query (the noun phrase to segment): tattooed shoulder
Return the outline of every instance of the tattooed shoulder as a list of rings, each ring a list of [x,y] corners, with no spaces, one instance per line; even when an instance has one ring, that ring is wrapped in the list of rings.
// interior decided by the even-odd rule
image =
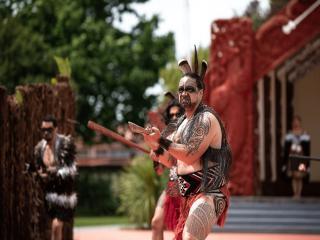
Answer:
[[[193,128],[188,129],[189,132],[190,130],[190,137],[188,142],[187,143],[188,154],[193,154],[198,151],[201,144],[209,133],[211,125],[212,114],[210,113],[205,112],[198,115],[194,120],[195,121],[192,127]]]

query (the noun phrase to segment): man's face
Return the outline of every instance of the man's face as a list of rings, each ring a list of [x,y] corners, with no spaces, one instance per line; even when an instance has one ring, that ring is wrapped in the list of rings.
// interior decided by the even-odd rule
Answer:
[[[170,121],[176,121],[181,115],[180,108],[177,106],[172,106],[169,111],[169,115]]]
[[[42,135],[43,139],[44,139],[49,142],[53,139],[53,137],[56,133],[56,129],[53,124],[52,122],[47,122],[43,121],[41,127]]]
[[[188,76],[185,76],[180,80],[178,89],[179,99],[180,104],[187,110],[187,109],[191,109],[195,108],[198,104],[202,100],[203,90],[199,90],[197,87],[196,80]]]
[[[302,128],[301,121],[299,119],[295,118],[294,117],[292,124],[293,131],[294,130],[300,130]]]

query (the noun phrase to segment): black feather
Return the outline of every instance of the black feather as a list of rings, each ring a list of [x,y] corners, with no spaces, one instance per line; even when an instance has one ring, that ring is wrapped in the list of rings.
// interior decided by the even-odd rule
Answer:
[[[192,68],[193,72],[194,73],[198,75],[198,58],[196,46],[194,46],[194,56],[193,69]]]
[[[171,100],[175,99],[176,98],[172,92],[169,91],[164,94],[164,95],[170,99]]]
[[[207,66],[207,62],[204,60],[202,60],[201,71],[200,77],[201,81],[204,81],[205,73],[206,75]]]
[[[184,74],[189,73],[193,72],[192,71],[190,66],[187,60],[186,59],[182,59],[178,64],[180,69]]]

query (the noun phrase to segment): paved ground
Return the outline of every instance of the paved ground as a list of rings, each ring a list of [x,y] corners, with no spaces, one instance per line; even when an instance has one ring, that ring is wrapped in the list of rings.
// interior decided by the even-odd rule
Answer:
[[[118,227],[83,227],[79,228],[74,228],[74,239],[77,240],[151,240],[151,231],[147,230],[142,230],[122,229]],[[211,233],[207,239],[208,240],[320,240],[320,235],[311,235],[289,234],[267,234],[245,233]],[[173,236],[171,232],[166,231],[164,240],[172,240]]]

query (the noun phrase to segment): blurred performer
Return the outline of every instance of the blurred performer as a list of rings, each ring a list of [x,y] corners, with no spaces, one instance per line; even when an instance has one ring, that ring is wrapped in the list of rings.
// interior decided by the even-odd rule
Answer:
[[[178,192],[177,181],[177,177],[174,169],[170,169],[169,178],[168,184],[166,189],[161,194],[156,207],[154,215],[152,219],[152,240],[164,240],[163,233],[165,227],[169,230],[174,230],[176,226],[179,215],[180,197]],[[164,112],[164,119],[167,126],[171,124],[176,124],[178,118],[182,116],[184,112],[184,109],[174,97],[172,94],[168,93],[166,95],[170,96],[171,100],[166,108]],[[154,162],[155,169],[158,175],[162,174],[163,170],[163,165],[158,162]]]
[[[49,214],[52,219],[51,240],[62,240],[63,222],[72,219],[75,207],[77,203],[77,197],[74,191],[74,180],[77,173],[77,169],[75,163],[75,146],[70,136],[66,136],[57,134],[57,124],[56,119],[52,116],[48,116],[43,119],[41,127],[43,138],[36,146],[35,149],[36,167],[39,175],[43,181],[45,194],[45,202]]]
[[[301,197],[301,194],[303,186],[303,178],[307,177],[309,170],[309,161],[306,160],[290,159],[289,156],[290,155],[310,156],[310,136],[306,133],[302,127],[302,122],[300,116],[294,116],[292,123],[292,130],[287,134],[285,138],[284,149],[284,157],[287,164],[287,172],[289,177],[292,177],[292,183],[293,197],[297,199]]]
[[[232,158],[230,149],[224,127],[216,112],[202,103],[203,92],[205,87],[203,82],[207,67],[207,63],[202,61],[201,73],[198,70],[198,62],[196,48],[195,50],[194,63],[192,69],[186,60],[179,61],[179,66],[184,74],[179,83],[178,90],[179,101],[185,110],[184,116],[180,118],[172,134],[166,137],[155,127],[150,128],[145,130],[144,137],[146,142],[152,149],[150,154],[152,158],[170,168],[176,166],[177,173],[181,198],[180,216],[175,232],[175,239],[205,239],[211,231],[213,224],[223,225],[225,220],[229,202],[229,192],[227,188],[228,176]],[[174,159],[177,159],[176,164]]]

